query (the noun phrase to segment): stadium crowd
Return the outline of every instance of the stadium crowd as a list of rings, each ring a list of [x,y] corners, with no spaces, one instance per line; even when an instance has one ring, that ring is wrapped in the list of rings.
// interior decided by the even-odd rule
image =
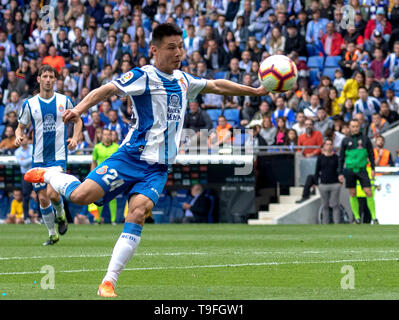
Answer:
[[[293,89],[283,94],[270,94],[263,97],[227,97],[211,94],[200,95],[195,101],[190,101],[183,127],[198,132],[202,129],[212,130],[209,136],[209,148],[231,143],[241,145],[245,140],[241,134],[235,135],[232,129],[252,128],[255,144],[261,146],[279,146],[279,150],[300,146],[321,146],[326,138],[331,138],[336,151],[344,136],[349,134],[348,123],[351,119],[358,119],[361,124],[361,131],[370,137],[375,137],[392,127],[399,119],[399,0],[303,1],[263,0],[30,0],[0,0],[0,123],[0,153],[12,155],[16,149],[14,143],[19,111],[25,99],[38,94],[37,72],[41,65],[48,64],[56,68],[59,74],[55,90],[70,97],[76,106],[91,90],[109,82],[135,67],[139,67],[152,62],[150,47],[152,30],[158,23],[173,22],[183,29],[185,56],[181,69],[191,74],[208,79],[222,78],[256,87],[260,85],[257,73],[261,61],[270,55],[279,54],[288,55],[297,65],[299,77]],[[129,130],[132,112],[127,99],[114,96],[83,115],[84,128],[75,154],[87,154],[99,142],[104,128],[111,129],[113,142],[120,144]],[[352,24],[346,22],[344,5],[350,5],[354,12],[354,20]],[[322,149],[299,150],[305,158],[317,156]],[[45,15],[44,5],[48,5],[54,9]],[[31,144],[32,140],[31,130],[27,136]]]

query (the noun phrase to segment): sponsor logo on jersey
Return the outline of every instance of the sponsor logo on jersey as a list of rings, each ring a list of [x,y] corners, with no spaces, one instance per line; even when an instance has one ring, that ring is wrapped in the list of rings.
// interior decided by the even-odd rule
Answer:
[[[101,167],[96,170],[96,173],[102,175],[106,173],[108,169],[108,167],[109,166],[105,165]]]
[[[182,108],[179,95],[178,95],[174,93],[170,96],[169,103],[167,109],[167,120],[170,121],[180,121],[181,119],[180,113]]]
[[[47,114],[44,116],[43,127],[43,133],[50,132],[56,131],[56,123],[53,114]]]
[[[124,84],[133,78],[134,75],[133,72],[130,71],[128,72],[122,76],[119,80],[120,80],[121,84]]]

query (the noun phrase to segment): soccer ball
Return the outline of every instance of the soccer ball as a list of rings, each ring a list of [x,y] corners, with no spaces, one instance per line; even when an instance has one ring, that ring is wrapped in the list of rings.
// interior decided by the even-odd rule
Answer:
[[[264,87],[269,91],[275,93],[280,93],[285,92],[291,89],[297,80],[298,74],[297,69],[295,63],[291,59],[286,56],[282,55],[272,55],[265,59],[260,65],[258,73],[259,79]]]

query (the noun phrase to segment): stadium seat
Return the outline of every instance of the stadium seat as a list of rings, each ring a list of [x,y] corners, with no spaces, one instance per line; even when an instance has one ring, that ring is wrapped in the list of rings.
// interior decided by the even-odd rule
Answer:
[[[5,108],[4,106],[0,105],[0,123],[4,122],[3,121],[4,114]]]
[[[328,68],[324,68],[323,71],[322,75],[324,76],[328,76],[331,80],[332,81],[334,81],[335,77],[335,72],[336,68],[332,67],[326,67]]]
[[[324,68],[338,68],[339,66],[338,62],[341,60],[341,56],[327,56],[324,64]]]
[[[157,203],[152,210],[153,215],[155,224],[156,223],[165,223],[169,222],[169,215],[171,208],[171,198],[167,193],[165,189],[160,195]]]
[[[312,56],[308,58],[307,63],[308,68],[316,68],[320,70],[320,72],[323,68],[323,66],[324,58],[320,56]]]
[[[10,204],[9,199],[5,191],[4,190],[0,190],[0,219],[6,219],[7,217],[9,205]]]
[[[216,72],[214,75],[214,79],[224,79],[225,77],[226,72],[222,71],[218,71],[220,72]]]
[[[240,111],[237,109],[225,109],[223,113],[227,121],[228,122],[234,127],[238,127],[240,124]]]
[[[214,129],[218,124],[218,118],[222,113],[221,109],[207,109],[206,111],[210,117],[212,121]]]
[[[5,128],[5,125],[0,125],[0,138],[3,133]],[[0,139],[1,141],[1,137]]]
[[[312,86],[316,86],[320,84],[319,70],[317,69],[311,68],[313,69],[309,69],[309,77],[310,85]]]
[[[395,93],[396,97],[399,93],[399,80],[395,80],[397,81],[394,81],[394,84],[393,89]]]

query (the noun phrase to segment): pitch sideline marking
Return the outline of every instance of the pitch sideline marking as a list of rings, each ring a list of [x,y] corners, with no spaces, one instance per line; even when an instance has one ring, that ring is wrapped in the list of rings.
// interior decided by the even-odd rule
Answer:
[[[213,265],[206,265],[184,266],[157,267],[133,268],[125,268],[124,271],[145,271],[162,270],[185,269],[213,268],[239,267],[254,266],[282,265],[299,264],[327,264],[355,262],[366,262],[389,261],[398,261],[399,258],[379,258],[375,259],[357,259],[341,260],[319,261],[308,261],[276,262],[265,262],[253,263],[235,264]],[[106,272],[108,269],[83,269],[79,270],[65,270],[57,271],[57,273],[70,273],[93,272]],[[17,275],[36,274],[40,274],[40,271],[29,271],[25,272],[16,272],[0,273],[0,275]]]

